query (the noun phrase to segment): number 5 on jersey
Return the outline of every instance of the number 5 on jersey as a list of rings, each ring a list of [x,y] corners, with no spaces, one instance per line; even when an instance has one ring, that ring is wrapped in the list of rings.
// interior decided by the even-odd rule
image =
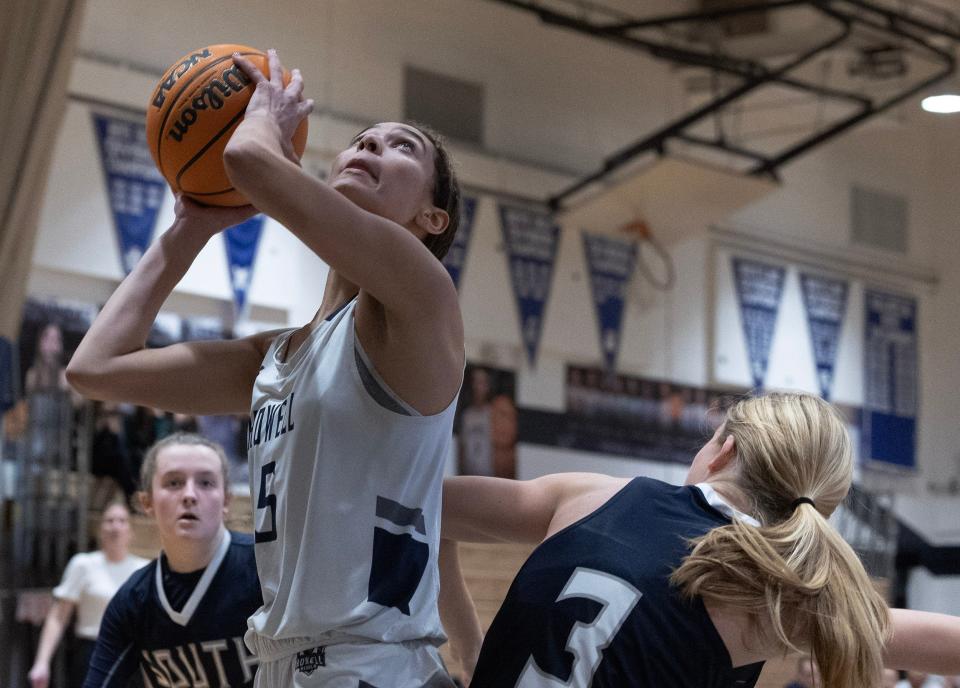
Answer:
[[[277,539],[276,523],[276,509],[277,497],[273,494],[267,494],[267,478],[274,473],[276,464],[272,461],[263,465],[261,471],[260,483],[257,502],[256,506],[257,510],[269,508],[270,512],[269,515],[270,529],[262,531],[258,530],[255,533],[255,543],[261,543],[273,541]]]
[[[602,658],[602,652],[610,643],[642,596],[630,583],[608,573],[580,567],[576,569],[567,582],[556,601],[579,597],[593,600],[604,606],[590,624],[576,622],[568,637],[566,648],[574,657],[570,678],[566,682],[542,671],[532,656],[528,660],[515,688],[567,688],[589,686]]]

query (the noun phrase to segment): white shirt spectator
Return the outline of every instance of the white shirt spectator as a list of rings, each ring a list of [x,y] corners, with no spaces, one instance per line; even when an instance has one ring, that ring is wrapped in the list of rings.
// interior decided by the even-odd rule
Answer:
[[[101,550],[87,553],[79,553],[73,556],[67,566],[61,582],[53,591],[53,597],[76,603],[77,612],[75,633],[78,637],[93,640],[97,637],[102,616],[111,598],[132,573],[146,564],[148,560],[130,554],[118,562],[111,562]]]

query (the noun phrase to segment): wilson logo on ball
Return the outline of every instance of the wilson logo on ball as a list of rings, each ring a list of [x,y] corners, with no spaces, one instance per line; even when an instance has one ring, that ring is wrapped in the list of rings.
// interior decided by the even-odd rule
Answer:
[[[179,143],[189,129],[198,119],[198,111],[210,109],[217,110],[223,107],[225,100],[233,94],[241,92],[251,81],[238,67],[234,66],[222,72],[221,77],[210,80],[191,101],[189,106],[180,112],[179,118],[166,135]]]
[[[245,45],[223,44],[193,50],[171,64],[151,94],[146,119],[146,135],[155,163],[175,193],[182,193],[207,205],[236,206],[246,204],[246,199],[233,188],[224,168],[223,155],[227,143],[242,120],[253,90],[249,77],[233,63],[233,53],[240,53],[269,78],[269,64],[265,52]],[[296,155],[302,155],[306,143],[307,123],[305,118],[291,138]],[[292,75],[284,70],[283,83],[288,83]]]

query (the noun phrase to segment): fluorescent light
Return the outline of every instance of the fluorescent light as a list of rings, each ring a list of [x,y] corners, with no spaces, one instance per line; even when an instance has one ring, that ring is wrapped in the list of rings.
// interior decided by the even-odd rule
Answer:
[[[960,112],[960,95],[952,94],[944,94],[928,97],[922,100],[921,107],[926,111],[936,113],[953,113]]]

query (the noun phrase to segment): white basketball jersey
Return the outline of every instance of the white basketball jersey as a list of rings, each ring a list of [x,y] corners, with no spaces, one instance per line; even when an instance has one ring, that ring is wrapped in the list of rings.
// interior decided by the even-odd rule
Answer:
[[[431,416],[418,415],[391,393],[367,361],[354,334],[356,298],[313,330],[295,353],[281,364],[276,351],[284,352],[291,330],[277,337],[267,353],[254,388],[248,445],[254,513],[257,565],[265,605],[250,618],[250,630],[272,640],[322,638],[332,642],[354,638],[391,642],[425,639],[438,644],[445,640],[437,611],[438,579],[437,561],[443,471],[449,453],[456,396],[446,410]],[[391,396],[386,404],[371,394],[371,377],[374,391]]]

